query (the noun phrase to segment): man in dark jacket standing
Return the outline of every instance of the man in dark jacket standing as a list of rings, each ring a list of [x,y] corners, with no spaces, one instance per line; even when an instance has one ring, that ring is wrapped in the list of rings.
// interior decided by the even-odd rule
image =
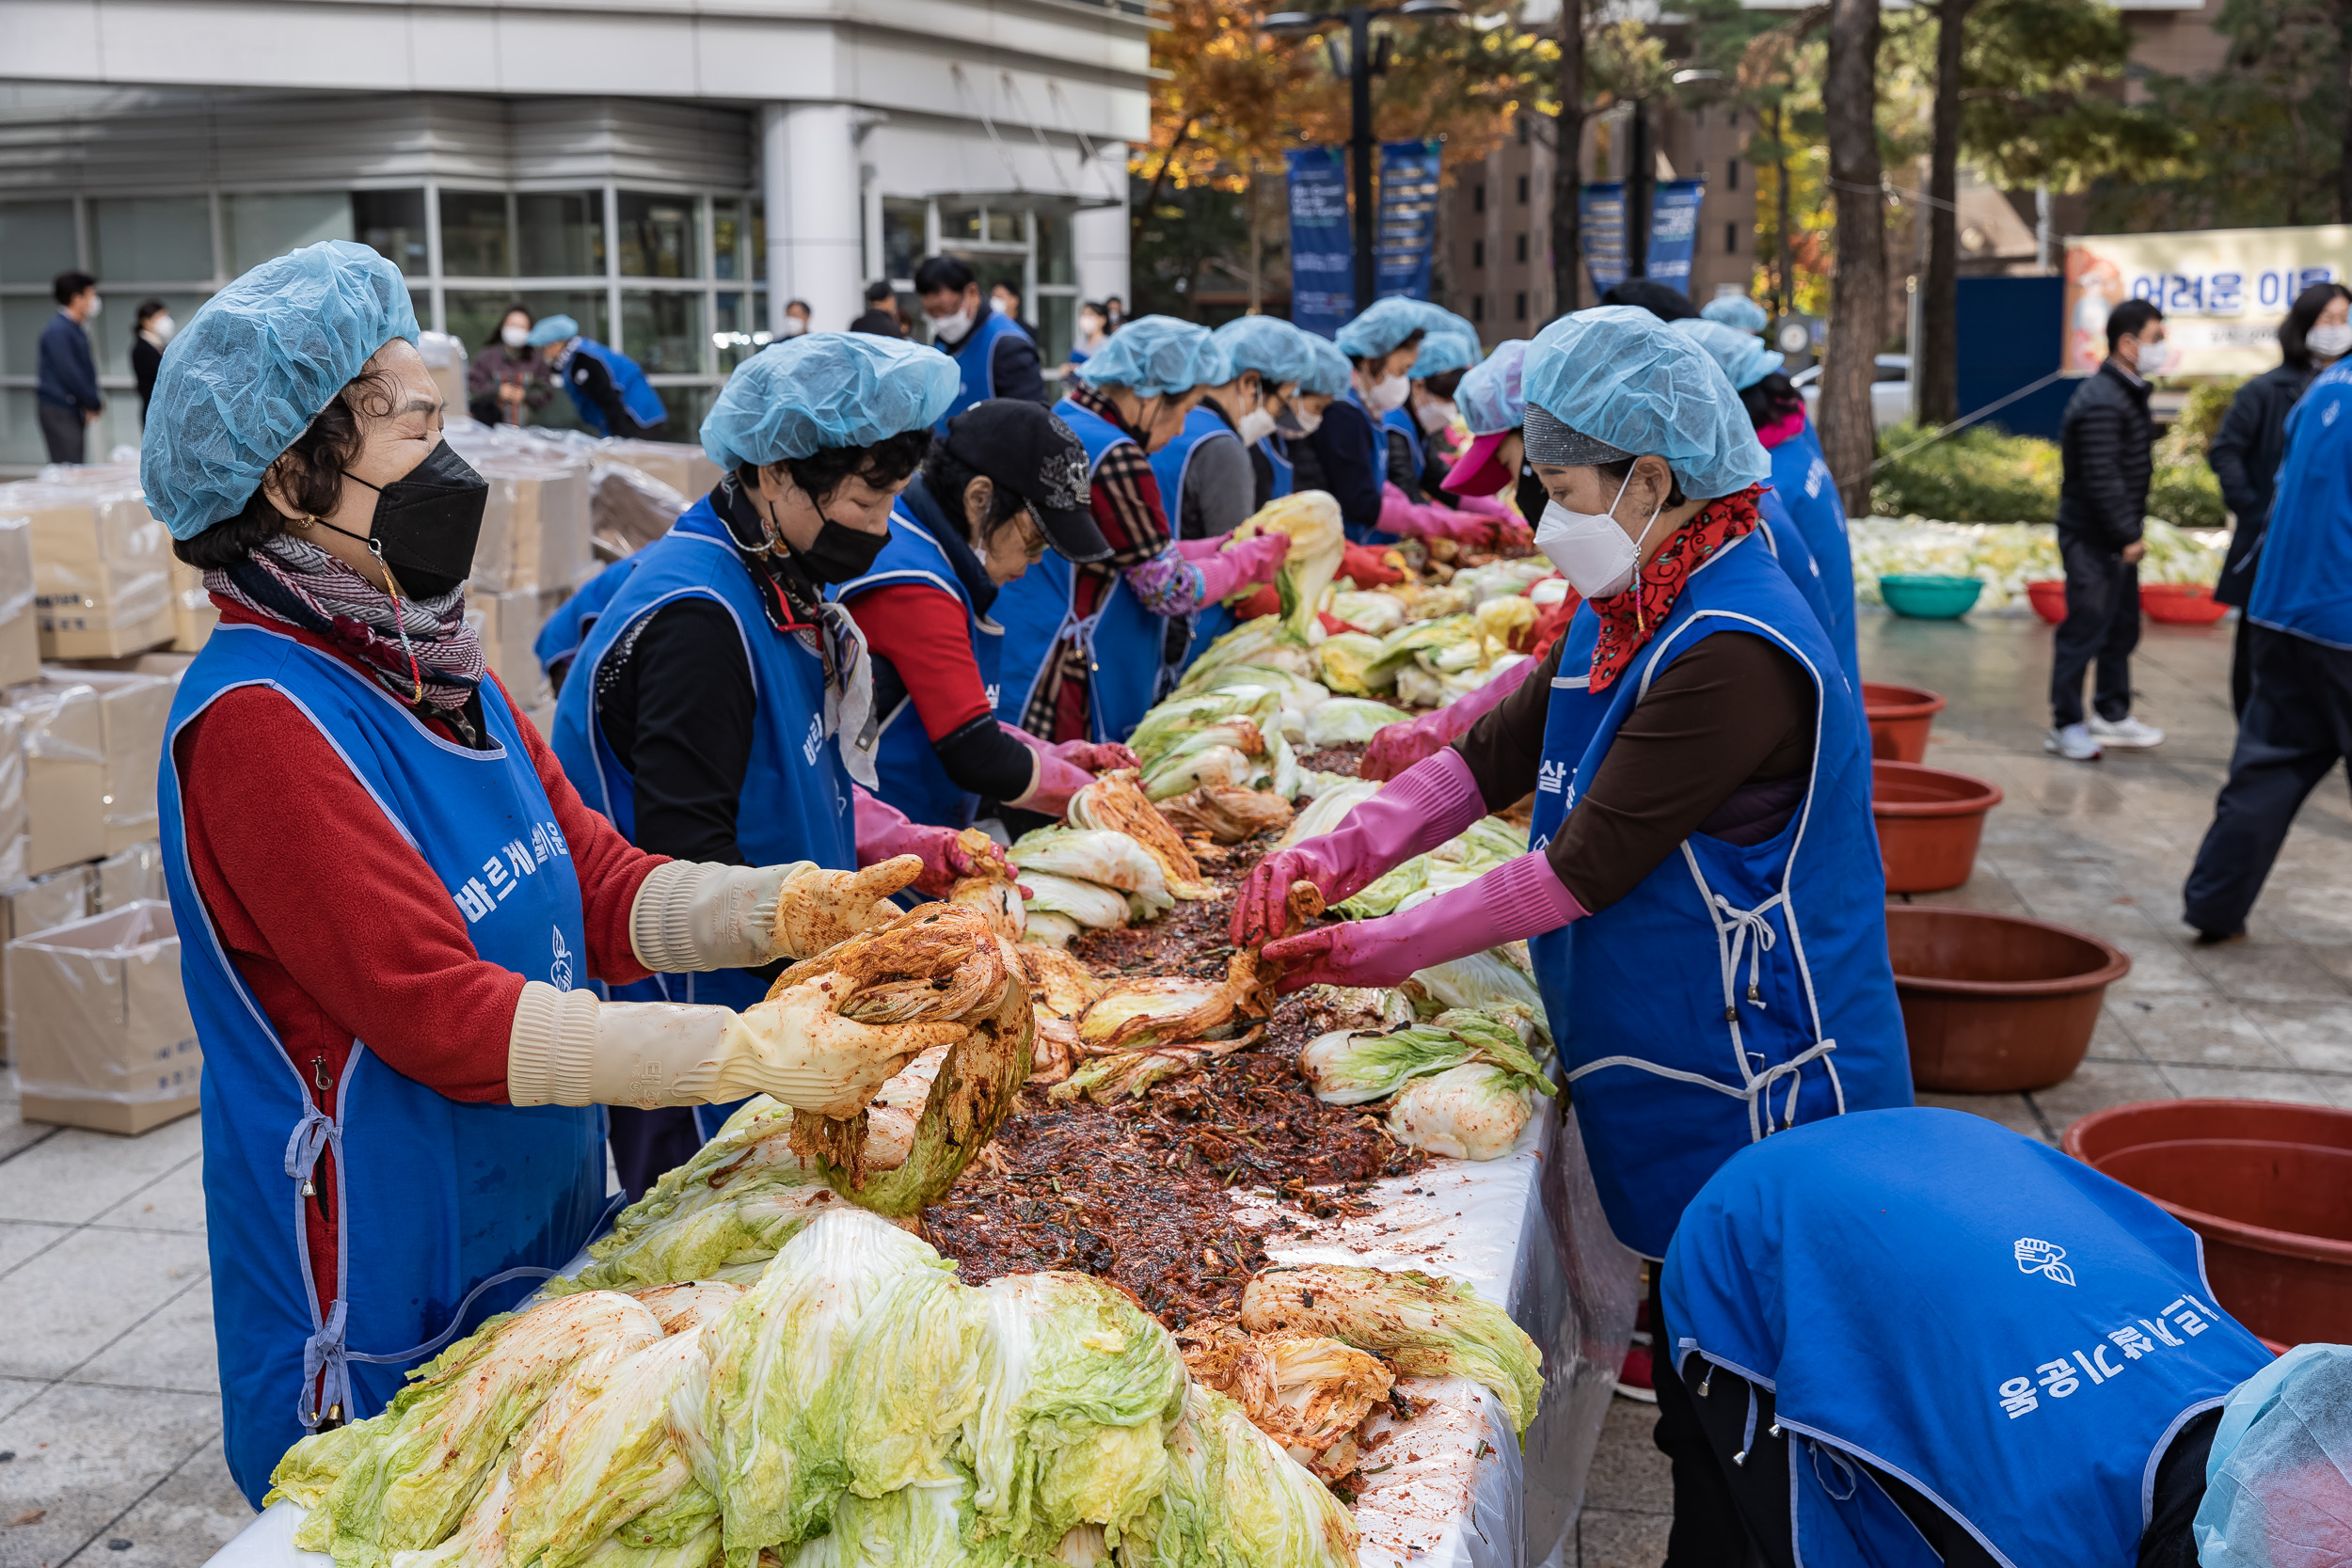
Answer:
[[[77,464],[85,462],[87,428],[103,409],[88,334],[84,324],[99,310],[98,280],[86,273],[71,270],[55,277],[52,290],[59,308],[43,329],[39,340],[36,393],[39,420],[50,463]]]
[[[2142,527],[2152,474],[2153,422],[2149,412],[2150,378],[2161,372],[2171,357],[2161,312],[2152,302],[2135,299],[2117,306],[2106,324],[2110,351],[2099,371],[2082,383],[2069,402],[2061,423],[2062,483],[2057,523],[2066,585],[2066,617],[2055,636],[2051,696],[2054,722],[2044,749],[2073,760],[2096,760],[2105,746],[2143,749],[2162,743],[2164,732],[2132,716],[2129,657],[2140,636],[2137,563],[2145,552]],[[2086,721],[2082,695],[2084,673],[2096,661],[2093,709]]]
[[[2245,614],[2274,497],[2277,472],[2286,448],[2285,418],[2318,372],[2352,351],[2352,290],[2332,282],[2312,285],[2298,294],[2278,331],[2283,363],[2239,388],[2206,454],[2234,524],[2215,599],[2240,609],[2233,657],[2232,689],[2233,711],[2242,718],[2250,693],[2249,621]]]

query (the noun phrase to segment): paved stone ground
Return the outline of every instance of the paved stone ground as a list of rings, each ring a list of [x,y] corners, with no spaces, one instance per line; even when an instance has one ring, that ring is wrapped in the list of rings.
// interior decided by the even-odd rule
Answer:
[[[2233,729],[2226,698],[2227,633],[2151,626],[2136,668],[2142,714],[2172,734],[2162,750],[2075,766],[2042,752],[2049,630],[2038,622],[1995,619],[1935,625],[1871,617],[1863,623],[1864,661],[1874,676],[1938,689],[1948,697],[1928,761],[1995,780],[2008,797],[1990,823],[1975,879],[1945,901],[2024,912],[2098,932],[2133,955],[2134,974],[2113,990],[2090,1059],[2069,1083],[2038,1094],[1947,1101],[2051,1140],[2079,1115],[2125,1100],[2188,1095],[2256,1096],[2352,1105],[2352,917],[2338,891],[2352,884],[2352,814],[2340,783],[2323,784],[2304,812],[2243,945],[2193,951],[2178,920],[2178,891],[2224,772]],[[0,1084],[0,1568],[194,1568],[250,1516],[222,1465],[195,1118],[130,1140],[19,1124],[12,1085]],[[1651,1408],[1618,1400],[1611,1410],[1581,1522],[1578,1568],[1651,1568],[1662,1560],[1670,1497],[1663,1462],[1648,1442]]]

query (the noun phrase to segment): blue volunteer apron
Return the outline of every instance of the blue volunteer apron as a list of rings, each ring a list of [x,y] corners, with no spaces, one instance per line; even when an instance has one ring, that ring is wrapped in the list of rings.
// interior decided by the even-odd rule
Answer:
[[[381,1411],[412,1368],[494,1313],[510,1309],[586,1244],[606,1211],[603,1110],[459,1103],[399,1073],[356,1040],[339,1078],[328,1078],[325,1057],[295,1063],[228,957],[188,870],[176,736],[227,690],[263,686],[284,694],[336,749],[399,833],[444,882],[480,958],[565,990],[584,982],[588,965],[580,892],[571,856],[513,715],[495,683],[485,682],[480,704],[491,749],[474,752],[434,735],[380,688],[332,657],[264,626],[221,626],[183,677],[171,712],[159,783],[167,885],[181,938],[183,988],[204,1055],[201,1108],[208,1241],[228,1463],[240,1491],[258,1507],[278,1458],[326,1410],[358,1419]],[[317,1300],[304,1216],[305,1188],[326,1180],[320,1153],[332,1151],[326,1212],[335,1227],[338,1300]],[[349,890],[342,918],[372,918],[364,890]]]
[[[1426,473],[1425,445],[1422,434],[1408,404],[1387,411],[1382,420],[1383,431],[1402,436],[1406,441],[1412,472],[1418,481]],[[1385,456],[1387,451],[1385,435],[1383,435],[1383,451]],[[1424,494],[1424,500],[1436,500],[1435,497]]]
[[[1830,628],[1832,612],[1818,564],[1808,546],[1774,490],[1766,487],[1758,496],[1758,511],[1762,525],[1758,533],[1826,634]]]
[[[1832,619],[1823,623],[1850,687],[1858,694],[1860,684],[1851,551],[1842,501],[1810,422],[1798,434],[1770,451],[1772,484],[1814,556]]]
[[[1287,449],[1287,440],[1279,435],[1268,435],[1256,442],[1256,450],[1264,456],[1268,464],[1271,480],[1269,491],[1262,505],[1292,494],[1295,482],[1295,467]]]
[[[1814,1568],[1934,1568],[1939,1560],[1856,1458],[1916,1488],[2012,1568],[2133,1568],[2149,1518],[2157,1466],[2180,1428],[2272,1360],[2259,1340],[2213,1305],[2197,1236],[2145,1198],[2062,1153],[1963,1112],[1922,1108],[1875,1112],[1793,1130],[1734,1157],[1692,1200],[1666,1259],[1662,1292],[1677,1366],[1693,1354],[1774,1391],[1774,1420],[1789,1434],[1797,1559]]]
[[[1204,441],[1226,437],[1238,442],[1239,437],[1217,413],[1203,405],[1194,407],[1178,436],[1151,458],[1169,523],[1171,538],[1179,535],[1182,526],[1184,486],[1193,455]],[[1232,613],[1221,601],[1200,608],[1188,618],[1185,649],[1181,658],[1161,672],[1154,697],[1170,690],[1207,644],[1237,624]]]
[[[1817,684],[1820,721],[1808,791],[1787,828],[1762,844],[1742,847],[1695,834],[1617,903],[1534,940],[1531,952],[1605,1212],[1617,1240],[1649,1259],[1661,1257],[1683,1207],[1727,1156],[1778,1130],[1844,1112],[1911,1103],[1913,1086],[1887,954],[1883,872],[1871,816],[1869,751],[1856,696],[1837,679],[1826,638],[1779,566],[1752,534],[1728,545],[1692,572],[1667,618],[1605,692],[1588,689],[1598,622],[1588,604],[1570,622],[1557,676],[1549,695],[1530,842],[1546,847],[1605,759],[1618,727],[1665,664],[1707,636],[1732,630],[1767,637],[1804,664]]]
[[[1364,450],[1364,459],[1375,493],[1380,493],[1386,483],[1387,467],[1386,456],[1387,451],[1383,419],[1372,413],[1352,383],[1334,401],[1352,404],[1367,421],[1367,444]],[[1348,522],[1343,525],[1349,542],[1360,544],[1372,543],[1384,546],[1397,543],[1397,536],[1381,531],[1375,525],[1363,525]]]
[[[951,356],[957,364],[961,380],[959,393],[934,425],[934,433],[944,436],[949,420],[974,404],[996,397],[993,380],[993,352],[997,341],[1009,333],[1025,336],[1021,327],[1010,318],[983,305],[983,317]]]
[[[866,574],[840,586],[836,595],[845,603],[864,592],[893,583],[915,583],[946,592],[961,606],[973,654],[991,708],[996,707],[1005,628],[978,610],[945,552],[902,499],[894,509],[890,540]],[[877,797],[917,822],[961,830],[972,824],[980,798],[957,784],[946,773],[924,728],[910,693],[882,721],[876,759]],[[900,670],[900,679],[912,685],[923,673]]]
[[[612,562],[575,592],[542,627],[533,643],[533,654],[552,683],[559,665],[567,669],[579,653],[589,631],[634,570],[640,557],[633,555]]]
[[[644,427],[662,424],[667,419],[666,406],[635,360],[601,343],[582,338],[577,344],[574,353],[586,355],[606,368],[624,408]],[[568,374],[562,378],[576,409],[584,423],[600,436],[612,436],[603,410],[580,394]]]
[[[1004,589],[993,610],[1005,631],[997,717],[1019,727],[1045,670],[1066,642],[1084,650],[1089,669],[1088,738],[1097,742],[1123,741],[1152,705],[1163,657],[1166,620],[1142,607],[1115,568],[1111,588],[1093,615],[1081,618],[1074,610],[1075,569],[1058,551],[1049,549],[1040,562]],[[1090,473],[1116,446],[1135,444],[1132,437],[1106,420],[1065,398],[1053,411],[1076,434],[1087,451]]]
[[[836,871],[856,868],[850,781],[825,723],[823,659],[802,634],[774,630],[758,597],[770,590],[755,580],[707,496],[683,514],[669,532],[629,559],[639,563],[589,632],[557,705],[553,748],[586,801],[635,843],[634,785],[600,730],[594,705],[598,667],[621,637],[661,606],[687,596],[713,600],[729,610],[743,639],[756,700],[752,756],[738,801],[737,843],[748,864],[761,865],[805,860]],[[771,983],[742,970],[656,976],[612,991],[615,999],[714,1004],[740,1009],[764,999]],[[697,1114],[708,1132],[724,1117]]]
[[[2352,362],[2340,361],[2317,376],[2286,419],[2288,445],[2279,471],[2276,498],[2260,548],[2253,591],[2244,613],[2257,625],[2334,647],[2352,647],[2352,549],[2346,549],[2342,525],[2352,492],[2346,474],[2345,437],[2352,428],[2343,418],[2352,398]]]

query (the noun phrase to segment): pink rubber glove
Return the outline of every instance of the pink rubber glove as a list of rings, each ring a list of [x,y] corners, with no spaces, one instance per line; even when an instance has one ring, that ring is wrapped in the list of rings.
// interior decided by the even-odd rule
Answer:
[[[1135,752],[1125,745],[1117,742],[1100,743],[1082,740],[1073,740],[1041,748],[1054,757],[1094,774],[1122,768],[1139,768],[1141,764]]]
[[[1269,855],[1252,869],[1236,896],[1229,927],[1234,946],[1250,947],[1282,937],[1288,921],[1288,891],[1296,879],[1313,882],[1328,907],[1353,895],[1396,864],[1444,843],[1479,819],[1487,810],[1468,765],[1458,752],[1446,750],[1391,782],[1375,795],[1357,805],[1333,831]]]
[[[1211,558],[1192,562],[1204,580],[1200,603],[1206,605],[1216,604],[1250,586],[1270,582],[1286,556],[1290,542],[1288,534],[1271,533],[1233,543]]]
[[[1496,496],[1462,496],[1454,503],[1455,510],[1501,521],[1517,522],[1520,520],[1517,512]]]
[[[1431,509],[1423,504],[1412,502],[1393,483],[1383,485],[1381,512],[1375,526],[1382,531],[1406,537],[1423,538],[1451,536],[1441,519],[1430,515]]]
[[[1037,758],[1037,774],[1027,792],[1005,804],[1059,818],[1066,812],[1071,797],[1094,781],[1094,773],[1070,757],[1072,753],[1118,752],[1132,757],[1123,746],[1099,746],[1083,740],[1051,744],[1017,727],[999,721],[999,728],[1029,749]]]
[[[922,858],[925,871],[911,884],[914,890],[931,897],[945,897],[959,879],[992,873],[1009,879],[1012,874],[1001,849],[993,844],[979,855],[967,849],[955,830],[914,822],[898,810],[853,784],[853,808],[856,847],[860,869],[900,855],[913,854]]]
[[[1200,539],[1180,539],[1173,545],[1179,555],[1188,562],[1198,563],[1212,559],[1221,551],[1226,542],[1226,535]]]
[[[1391,723],[1375,733],[1359,766],[1359,777],[1375,780],[1394,779],[1469,732],[1478,718],[1493,708],[1520,686],[1541,660],[1531,658],[1515,664],[1481,688],[1429,714]]]
[[[1320,927],[1266,945],[1261,957],[1287,966],[1277,984],[1278,992],[1288,993],[1316,983],[1353,988],[1399,985],[1418,971],[1481,952],[1502,943],[1552,931],[1588,912],[1560,881],[1542,852],[1527,852],[1466,885],[1439,895],[1406,911],[1377,919]]]

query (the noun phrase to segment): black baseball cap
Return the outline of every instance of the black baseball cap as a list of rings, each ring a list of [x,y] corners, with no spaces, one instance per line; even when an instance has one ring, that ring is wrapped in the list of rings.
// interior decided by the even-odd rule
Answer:
[[[1030,502],[1054,547],[1071,562],[1082,563],[1105,560],[1113,553],[1089,511],[1090,465],[1083,444],[1069,426],[1042,405],[1028,400],[1003,398],[977,402],[949,421],[945,441],[949,455]]]

